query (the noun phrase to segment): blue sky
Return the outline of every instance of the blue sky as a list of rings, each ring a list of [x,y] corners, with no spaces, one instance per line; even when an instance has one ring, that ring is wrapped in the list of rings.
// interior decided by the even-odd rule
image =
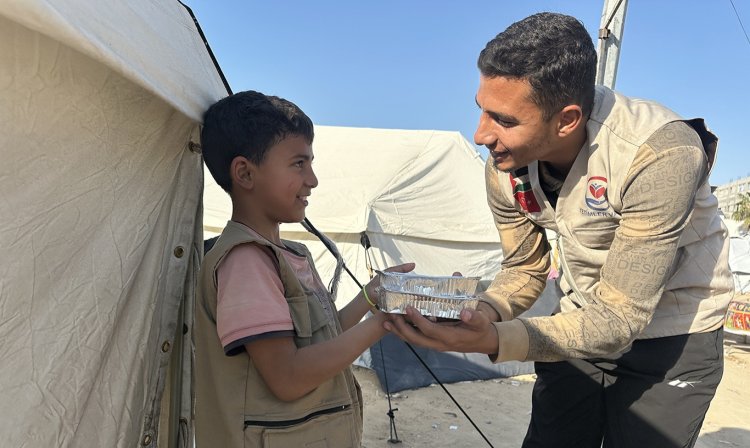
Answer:
[[[426,0],[335,1],[183,0],[193,9],[234,92],[251,89],[284,97],[298,104],[318,125],[411,129],[458,130],[471,142],[479,114],[474,99],[478,82],[476,59],[486,42],[512,23],[538,11],[556,11],[576,16],[596,38],[604,0],[548,1],[470,1]],[[719,157],[710,178],[715,186],[750,174],[750,124],[743,114],[749,106],[750,46],[729,0],[629,0],[628,5],[616,89],[627,95],[658,100],[685,117],[703,117],[720,139]],[[750,0],[733,0],[745,29],[750,33]]]

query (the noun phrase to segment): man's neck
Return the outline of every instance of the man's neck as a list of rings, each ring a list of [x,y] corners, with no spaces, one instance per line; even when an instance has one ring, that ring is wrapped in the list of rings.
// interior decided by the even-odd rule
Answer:
[[[556,178],[564,180],[567,176],[575,162],[577,157],[587,140],[587,135],[585,125],[582,125],[578,130],[563,141],[559,153],[560,157],[555,160],[545,161],[548,171]]]

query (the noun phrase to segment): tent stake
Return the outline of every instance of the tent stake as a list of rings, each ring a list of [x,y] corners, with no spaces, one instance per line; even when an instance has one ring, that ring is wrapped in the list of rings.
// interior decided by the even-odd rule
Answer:
[[[394,412],[398,410],[398,408],[392,408],[390,392],[388,384],[387,376],[387,372],[385,368],[385,362],[384,358],[382,344],[380,340],[378,342],[380,349],[381,361],[384,367],[383,371],[389,410],[386,414],[390,420],[390,437],[388,440],[389,443],[394,444],[399,444],[403,442],[398,438],[397,430],[395,423],[395,416]]]

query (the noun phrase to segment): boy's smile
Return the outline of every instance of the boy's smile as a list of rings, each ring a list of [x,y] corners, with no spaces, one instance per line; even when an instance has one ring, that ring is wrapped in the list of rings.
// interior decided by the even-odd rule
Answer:
[[[307,197],[308,199],[309,195],[300,195],[302,196],[298,196],[298,198],[302,203],[305,206],[309,205],[308,204]]]

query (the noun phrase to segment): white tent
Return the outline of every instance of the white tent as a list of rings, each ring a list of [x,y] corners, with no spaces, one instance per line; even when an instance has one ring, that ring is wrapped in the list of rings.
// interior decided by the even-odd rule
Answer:
[[[158,434],[164,388],[174,387],[169,422],[170,446],[185,445],[189,442],[190,379],[179,374],[189,372],[189,341],[191,314],[196,265],[200,255],[202,167],[200,155],[194,151],[202,111],[227,92],[188,11],[177,1],[0,0],[0,150],[4,159],[0,167],[0,255],[0,404],[0,431],[3,447],[154,447],[167,441]]]
[[[750,236],[746,235],[744,236],[735,236],[730,238],[729,265],[734,277],[736,293],[739,294],[750,293]]]
[[[727,228],[730,239],[729,262],[729,266],[734,278],[735,288],[737,294],[750,293],[750,236],[742,222],[724,217],[723,221]]]
[[[417,263],[417,272],[430,275],[450,275],[455,271],[490,280],[498,270],[502,255],[498,236],[487,205],[484,183],[484,163],[474,148],[458,132],[401,130],[316,126],[313,147],[315,158],[313,166],[320,183],[309,199],[307,216],[314,226],[334,240],[348,266],[363,283],[368,280],[364,249],[360,242],[361,233],[366,232],[372,246],[369,251],[373,269],[382,269],[390,265],[413,261]],[[230,197],[206,174],[204,194],[204,230],[207,236],[220,232],[231,215]],[[298,225],[282,225],[282,238],[303,242],[309,247],[324,281],[331,278],[336,260],[316,238]],[[340,306],[349,301],[357,291],[356,284],[343,274],[338,296]]]

